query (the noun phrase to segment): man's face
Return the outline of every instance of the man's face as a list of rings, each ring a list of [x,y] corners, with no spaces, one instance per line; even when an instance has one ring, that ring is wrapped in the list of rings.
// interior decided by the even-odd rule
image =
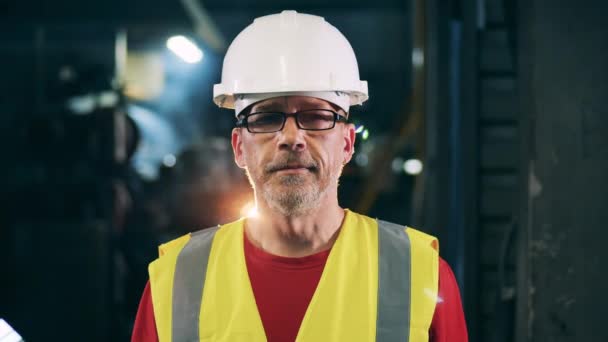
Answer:
[[[343,165],[350,161],[354,151],[355,133],[353,124],[337,123],[333,129],[321,131],[300,130],[292,116],[287,118],[283,130],[271,133],[249,133],[246,128],[235,128],[232,133],[232,142],[236,163],[246,170],[256,193],[256,198],[263,201],[271,208],[277,210],[286,216],[296,216],[303,215],[320,205],[327,196],[337,196],[338,181]],[[254,104],[249,112],[275,111],[289,113],[312,109],[331,109],[342,115],[346,114],[325,100],[302,96],[286,96],[265,100]]]

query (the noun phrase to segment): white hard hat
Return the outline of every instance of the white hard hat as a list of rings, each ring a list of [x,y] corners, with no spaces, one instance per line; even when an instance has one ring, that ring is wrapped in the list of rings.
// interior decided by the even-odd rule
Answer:
[[[214,85],[214,102],[221,107],[234,109],[237,94],[242,99],[254,94],[266,94],[274,96],[310,93],[329,93],[348,94],[349,105],[361,104],[368,99],[367,81],[360,81],[357,62],[353,49],[345,37],[333,26],[325,21],[322,17],[289,11],[284,11],[279,14],[269,15],[257,18],[235,38],[228,49],[224,59],[221,83]]]

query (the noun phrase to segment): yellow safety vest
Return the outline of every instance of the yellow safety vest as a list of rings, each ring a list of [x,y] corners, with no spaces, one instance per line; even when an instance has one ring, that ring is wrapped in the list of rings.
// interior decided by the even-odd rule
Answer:
[[[336,341],[392,341],[427,342],[438,294],[438,243],[436,238],[411,228],[373,219],[347,210],[342,227],[329,255],[320,280],[302,321],[296,341],[301,342]],[[160,342],[205,341],[266,341],[265,331],[257,308],[246,266],[244,252],[244,218],[232,223],[183,236],[159,247],[160,257],[150,264],[149,271],[155,319]]]

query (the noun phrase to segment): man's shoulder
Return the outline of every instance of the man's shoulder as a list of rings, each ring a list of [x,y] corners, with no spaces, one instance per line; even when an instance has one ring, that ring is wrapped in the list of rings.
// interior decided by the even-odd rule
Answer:
[[[406,225],[395,223],[378,218],[373,218],[369,216],[351,211],[353,215],[366,220],[373,220],[379,223],[384,223],[381,225],[379,224],[378,227],[385,227],[389,229],[404,229],[410,238],[423,244],[432,246],[434,249],[438,250],[438,239],[434,236],[419,229]]]
[[[189,233],[179,237],[162,244],[158,246],[159,253],[159,257],[162,257],[169,254],[173,251],[181,249],[190,239],[191,237],[191,233]]]
[[[181,250],[191,239],[204,239],[210,237],[212,238],[219,229],[225,230],[238,225],[243,219],[241,219],[228,223],[196,230],[189,233],[176,238],[160,245],[159,248],[159,257]]]

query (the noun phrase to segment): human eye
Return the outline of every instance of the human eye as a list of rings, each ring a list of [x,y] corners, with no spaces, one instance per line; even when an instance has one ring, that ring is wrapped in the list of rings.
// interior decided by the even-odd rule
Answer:
[[[327,110],[307,110],[299,113],[298,118],[300,125],[307,129],[325,129],[332,126],[334,122],[334,112]]]
[[[247,121],[248,127],[251,129],[265,130],[266,129],[272,129],[282,125],[283,118],[281,113],[256,113],[248,116]]]

